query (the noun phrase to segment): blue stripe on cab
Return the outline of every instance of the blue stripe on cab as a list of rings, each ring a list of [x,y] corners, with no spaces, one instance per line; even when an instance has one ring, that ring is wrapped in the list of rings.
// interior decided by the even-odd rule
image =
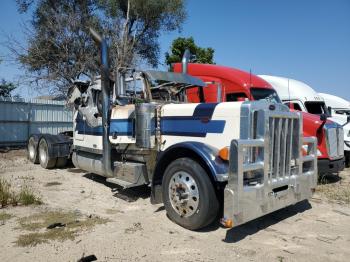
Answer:
[[[191,116],[186,117],[186,116],[182,117],[177,116],[173,117],[165,117],[161,118],[161,135],[182,136],[205,137],[209,133],[223,133],[226,121],[222,120],[208,120],[204,121],[199,118],[195,118]]]

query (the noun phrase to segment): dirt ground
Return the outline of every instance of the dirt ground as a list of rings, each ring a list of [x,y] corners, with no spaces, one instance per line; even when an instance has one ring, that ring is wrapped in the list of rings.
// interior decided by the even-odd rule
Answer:
[[[339,179],[334,178],[331,184],[323,185],[310,201],[286,208],[231,230],[224,229],[217,223],[206,229],[199,232],[191,232],[175,224],[168,219],[162,205],[151,205],[149,197],[150,193],[148,187],[124,191],[112,184],[108,184],[101,178],[74,168],[45,170],[38,165],[31,164],[25,159],[24,151],[12,151],[0,154],[0,177],[7,179],[16,188],[25,183],[31,186],[41,198],[44,204],[37,206],[19,206],[0,209],[0,214],[4,212],[12,217],[0,223],[0,261],[76,261],[83,256],[94,254],[99,261],[303,261],[349,261],[350,253],[350,205],[337,196],[338,190],[348,189],[350,170],[342,171]],[[109,221],[81,231],[74,239],[52,241],[33,246],[21,247],[16,244],[19,236],[25,233],[18,224],[31,215],[51,211],[77,212],[86,216],[98,216]],[[334,194],[328,193],[334,189]]]

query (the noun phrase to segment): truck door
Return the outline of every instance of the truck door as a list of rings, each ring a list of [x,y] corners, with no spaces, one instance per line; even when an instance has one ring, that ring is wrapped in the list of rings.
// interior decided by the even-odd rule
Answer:
[[[74,116],[75,119],[74,136],[75,134],[74,139],[81,141],[84,141],[85,134],[86,124],[83,118],[82,114],[81,114],[77,111],[76,111]]]

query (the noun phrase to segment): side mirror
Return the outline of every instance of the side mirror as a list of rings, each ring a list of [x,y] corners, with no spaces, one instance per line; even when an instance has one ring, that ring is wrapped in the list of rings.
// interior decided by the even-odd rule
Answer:
[[[348,115],[347,118],[347,122],[346,123],[342,125],[342,127],[348,124],[349,122],[350,124],[350,115]]]
[[[320,120],[324,122],[327,120],[327,115],[325,114],[321,114],[320,116]]]
[[[328,112],[328,116],[332,116],[332,107],[330,106],[327,107]]]

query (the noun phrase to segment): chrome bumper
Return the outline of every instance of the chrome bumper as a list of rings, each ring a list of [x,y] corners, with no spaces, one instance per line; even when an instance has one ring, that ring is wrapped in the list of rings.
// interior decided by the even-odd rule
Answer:
[[[273,155],[270,151],[270,143],[269,139],[246,139],[232,140],[230,150],[230,159],[228,181],[224,191],[224,217],[222,221],[225,226],[230,227],[234,227],[252,220],[274,211],[294,204],[303,200],[311,198],[313,192],[317,184],[317,140],[313,137],[303,138],[302,143],[308,146],[307,155],[301,156],[294,160],[288,159],[288,169],[274,171],[270,169],[271,164],[274,160]],[[247,175],[252,172],[260,175],[259,181],[251,184],[247,183]],[[253,158],[246,157],[247,153],[253,149],[264,153],[258,154]],[[284,154],[277,151],[278,161],[281,161],[279,156]]]

